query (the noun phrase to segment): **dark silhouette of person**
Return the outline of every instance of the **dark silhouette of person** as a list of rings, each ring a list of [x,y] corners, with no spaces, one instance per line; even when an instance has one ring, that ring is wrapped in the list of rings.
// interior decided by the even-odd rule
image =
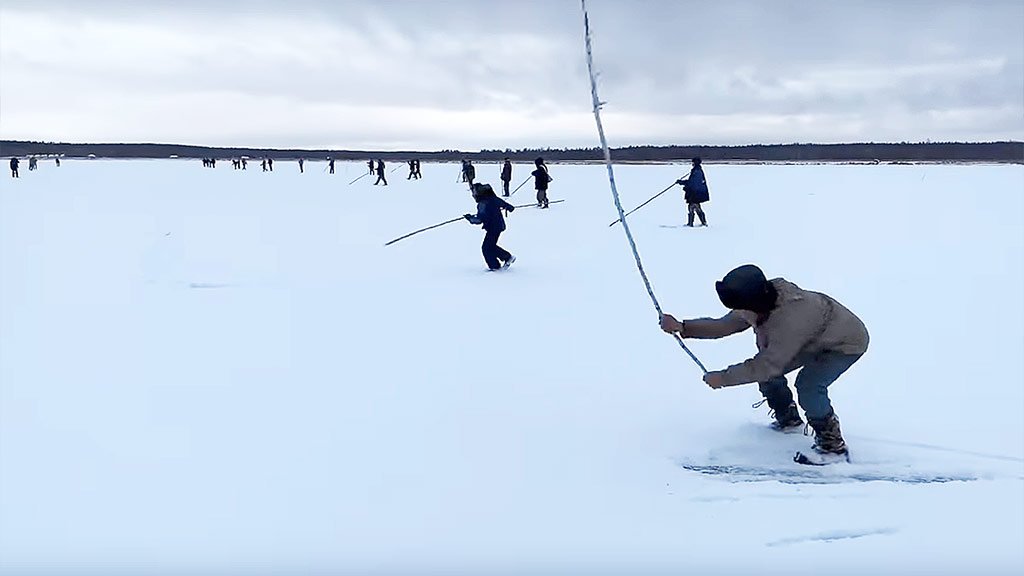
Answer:
[[[11,174],[13,178],[19,178],[19,164],[20,162],[18,158],[12,157],[9,164],[10,166]]]
[[[369,167],[369,173],[372,174],[375,172],[375,166],[374,162],[371,158],[367,163]]]
[[[422,178],[420,160],[416,158],[415,163],[415,175],[416,179],[418,179]]]
[[[409,169],[409,173],[407,177],[407,180],[412,179],[415,177],[415,160],[409,160],[408,163]]]
[[[547,192],[549,183],[552,179],[542,157],[538,157],[535,161],[536,169],[531,174],[535,179],[535,188],[537,192],[537,206],[540,208],[549,208],[549,202]]]
[[[510,181],[512,177],[512,165],[509,158],[505,157],[500,178],[502,182],[503,192],[503,196],[507,197],[510,196],[509,187]]]
[[[57,167],[60,167],[60,161],[59,157],[55,157],[55,163]]]
[[[502,211],[510,212],[514,211],[515,207],[496,196],[491,186],[484,183],[476,183],[471,185],[473,198],[477,203],[477,214],[465,214],[464,218],[472,224],[482,225],[485,232],[485,237],[481,247],[482,253],[489,270],[494,271],[508,268],[515,261],[515,257],[497,244],[499,237],[506,227]]]
[[[298,160],[298,164],[300,169],[300,173],[304,173],[304,160],[303,158],[299,158]]]
[[[266,172],[267,170],[267,161],[265,157],[261,162],[262,171]]]
[[[378,159],[376,169],[377,177],[377,181],[373,184],[376,185],[382,182],[384,186],[388,185],[386,180],[385,173],[385,164],[382,159]]]
[[[469,160],[462,160],[462,181],[471,184],[473,184],[475,177],[475,168]]]
[[[269,171],[273,171],[273,159],[268,157],[267,160]]]
[[[329,163],[328,167],[330,175],[335,173],[335,163],[334,159],[329,157],[328,159]]]

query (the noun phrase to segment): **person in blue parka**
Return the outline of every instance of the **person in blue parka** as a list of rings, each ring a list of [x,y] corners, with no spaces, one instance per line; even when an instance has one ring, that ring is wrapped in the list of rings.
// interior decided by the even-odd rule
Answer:
[[[682,185],[684,189],[684,200],[686,201],[688,209],[688,221],[687,226],[692,227],[694,224],[694,215],[696,214],[699,218],[702,226],[707,226],[707,222],[705,214],[701,207],[701,203],[709,201],[709,192],[699,156],[692,159],[692,167],[688,176],[684,179],[677,180],[677,184]]]
[[[485,233],[482,249],[483,256],[490,271],[506,269],[515,261],[515,257],[497,244],[499,236],[506,228],[502,210],[510,212],[514,211],[514,206],[497,197],[493,189],[489,184],[475,183],[471,185],[473,196],[477,203],[477,213],[463,215],[472,224],[482,225]]]

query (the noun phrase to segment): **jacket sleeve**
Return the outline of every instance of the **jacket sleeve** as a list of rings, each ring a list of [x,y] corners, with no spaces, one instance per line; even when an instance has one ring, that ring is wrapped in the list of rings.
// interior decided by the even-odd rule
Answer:
[[[477,213],[470,216],[469,221],[473,224],[480,225],[483,221],[486,209],[486,206],[484,202],[478,202],[477,207]]]
[[[745,331],[751,325],[736,312],[731,312],[721,318],[716,319],[704,318],[687,320],[683,321],[683,329],[681,334],[684,338],[707,339],[716,339]]]
[[[781,323],[773,328],[767,339],[767,345],[758,352],[754,357],[743,362],[729,367],[723,372],[723,386],[731,386],[755,382],[763,382],[782,375],[796,356],[823,328],[824,319],[814,312],[814,303],[805,302],[800,305],[808,309],[791,311]],[[807,321],[814,318],[821,318],[816,321]]]

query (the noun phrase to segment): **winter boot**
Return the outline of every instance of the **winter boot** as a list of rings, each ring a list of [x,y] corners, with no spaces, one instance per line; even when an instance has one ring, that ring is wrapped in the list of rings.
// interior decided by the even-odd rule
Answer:
[[[702,226],[707,226],[707,222],[705,214],[704,215],[703,211],[697,213],[700,220]]]
[[[799,430],[805,423],[801,418],[795,402],[791,402],[780,410],[773,410],[774,420],[769,426],[774,430],[784,432],[791,432]]]
[[[688,221],[686,225],[688,227],[693,227],[694,219],[694,213],[691,211],[688,215]]]
[[[847,446],[842,436],[840,428],[840,423],[833,410],[828,416],[821,420],[813,419],[807,420],[815,432],[815,438],[813,448],[818,454],[829,455],[847,455],[848,451]]]

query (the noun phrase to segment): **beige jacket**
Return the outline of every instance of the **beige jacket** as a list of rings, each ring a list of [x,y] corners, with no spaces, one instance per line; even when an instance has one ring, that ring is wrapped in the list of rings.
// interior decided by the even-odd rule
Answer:
[[[754,328],[758,352],[753,358],[722,371],[725,387],[754,382],[763,382],[795,370],[816,354],[827,351],[853,355],[863,354],[868,348],[869,335],[861,320],[837,301],[824,294],[804,290],[780,277],[770,281],[778,293],[776,308],[766,317],[759,318],[757,313],[737,309],[718,319],[705,318],[684,321],[681,335],[685,338],[711,339],[720,338]]]

